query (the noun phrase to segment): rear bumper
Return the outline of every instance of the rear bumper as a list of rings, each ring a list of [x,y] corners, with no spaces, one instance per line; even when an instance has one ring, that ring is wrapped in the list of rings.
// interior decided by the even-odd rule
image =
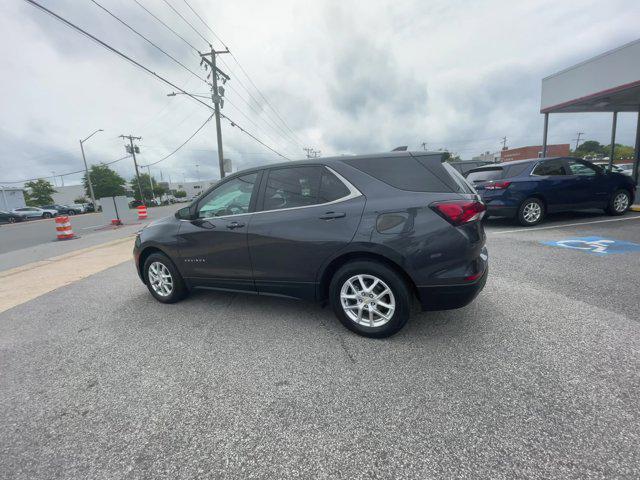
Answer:
[[[487,209],[486,214],[490,216],[501,217],[515,217],[517,213],[517,207],[501,205],[486,204]]]
[[[488,260],[485,248],[483,254],[479,259],[482,263],[478,271],[483,273],[480,277],[475,280],[463,283],[444,285],[420,286],[417,287],[419,299],[423,310],[429,311],[434,310],[446,310],[459,308],[463,307],[472,302],[485,286],[489,271]]]

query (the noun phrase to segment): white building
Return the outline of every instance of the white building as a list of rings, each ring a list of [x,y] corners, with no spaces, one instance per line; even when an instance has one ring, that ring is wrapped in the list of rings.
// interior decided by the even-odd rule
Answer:
[[[82,197],[89,199],[85,192],[84,185],[68,185],[66,186],[62,186],[54,187],[57,192],[52,194],[53,202],[60,205],[66,205],[74,203],[77,198]]]
[[[169,189],[172,191],[185,191],[187,195],[186,199],[191,199],[197,196],[208,189],[211,186],[218,182],[218,180],[204,180],[200,182],[171,182],[169,185]]]
[[[497,163],[495,162],[500,162],[500,152],[491,152],[487,151],[479,155],[472,157],[472,161],[477,161],[492,162]]]
[[[10,187],[4,187],[0,186],[0,210],[8,211],[12,210],[16,208],[21,208],[26,206],[23,189],[21,189]]]

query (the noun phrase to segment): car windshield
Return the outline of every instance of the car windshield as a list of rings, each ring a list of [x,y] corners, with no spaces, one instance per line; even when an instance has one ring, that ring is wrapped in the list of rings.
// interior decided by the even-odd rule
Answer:
[[[467,181],[474,183],[478,183],[501,179],[503,174],[503,170],[502,167],[493,167],[493,168],[471,171],[467,176]]]

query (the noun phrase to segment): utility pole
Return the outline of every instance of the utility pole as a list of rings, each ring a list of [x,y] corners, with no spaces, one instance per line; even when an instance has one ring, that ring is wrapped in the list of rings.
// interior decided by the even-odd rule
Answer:
[[[421,145],[424,151],[427,151],[427,144],[426,142],[422,142]]]
[[[584,132],[577,132],[577,138],[573,140],[577,141],[576,142],[575,150],[579,149],[578,148],[581,136],[584,135]]]
[[[155,195],[153,182],[150,169],[150,165],[146,165],[146,166],[148,173],[150,184],[152,194],[152,198],[155,199]]]
[[[503,144],[502,150],[506,150],[507,148],[506,144],[507,142],[507,137],[505,136],[503,137],[502,138],[502,146]]]
[[[222,78],[223,85],[230,77],[218,68],[216,64],[216,55],[229,53],[228,49],[221,51],[216,51],[212,45],[210,53],[200,54],[201,58],[201,64],[203,63],[211,69],[212,85],[212,98],[214,105],[216,124],[218,159],[220,175],[221,179],[225,177],[224,166],[222,138],[220,116],[220,110],[223,104],[224,87],[218,87],[218,75]]]
[[[92,202],[95,208],[97,209],[97,205],[94,191],[90,174],[88,167],[84,150],[83,145],[84,143],[97,133],[103,131],[102,129],[98,129],[90,135],[84,139],[79,140],[80,145],[84,164],[86,177]]]
[[[56,186],[57,188],[57,183],[55,171],[52,171],[53,176],[52,176],[55,188]]]
[[[302,149],[306,152],[306,158],[308,159],[317,158],[321,155],[321,151],[308,147]]]
[[[144,198],[143,192],[140,181],[139,170],[135,153],[138,153],[140,151],[138,146],[134,146],[133,141],[142,139],[142,137],[137,137],[130,135],[120,135],[120,138],[127,139],[129,140],[129,145],[124,147],[126,147],[126,151],[132,155],[134,163],[136,175],[137,184],[138,186],[142,204],[146,206]]]

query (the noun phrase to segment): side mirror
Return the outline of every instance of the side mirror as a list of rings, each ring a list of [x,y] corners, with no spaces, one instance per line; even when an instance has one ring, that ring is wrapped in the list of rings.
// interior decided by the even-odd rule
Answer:
[[[193,218],[190,207],[185,207],[176,211],[175,216],[177,219],[184,220],[190,220]]]

